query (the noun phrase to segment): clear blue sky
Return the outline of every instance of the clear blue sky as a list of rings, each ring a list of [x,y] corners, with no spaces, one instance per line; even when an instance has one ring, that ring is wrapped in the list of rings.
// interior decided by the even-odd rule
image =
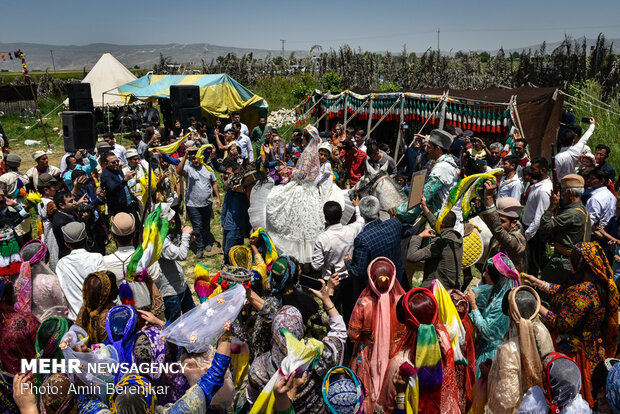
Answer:
[[[400,51],[405,43],[409,51],[423,51],[437,44],[437,28],[441,29],[440,44],[442,50],[469,50],[523,47],[544,41],[553,42],[563,39],[565,33],[577,37],[595,37],[601,30],[609,38],[620,38],[620,0],[606,0],[589,2],[568,0],[466,1],[361,0],[357,1],[318,0],[208,1],[187,0],[161,1],[108,0],[100,1],[67,0],[63,1],[36,0],[25,2],[0,0],[0,13],[3,17],[0,27],[0,42],[13,43],[25,42],[64,45],[98,43],[133,44],[208,43],[226,46],[273,49],[281,48],[280,39],[286,39],[286,50],[306,50],[314,44],[319,44],[325,49],[347,43],[351,46],[374,51]]]

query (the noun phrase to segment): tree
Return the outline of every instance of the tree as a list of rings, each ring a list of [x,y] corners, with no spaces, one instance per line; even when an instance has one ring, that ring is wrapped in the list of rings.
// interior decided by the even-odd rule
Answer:
[[[482,63],[486,63],[488,62],[490,58],[490,54],[488,52],[484,51],[485,52],[481,52],[479,56],[480,56],[480,60]]]

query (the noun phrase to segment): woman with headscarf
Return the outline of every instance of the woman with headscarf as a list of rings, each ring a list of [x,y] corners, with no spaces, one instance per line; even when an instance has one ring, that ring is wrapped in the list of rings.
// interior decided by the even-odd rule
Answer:
[[[465,295],[460,290],[452,289],[450,292],[450,296],[461,319],[462,324],[465,331],[465,339],[464,343],[460,345],[461,352],[465,357],[467,361],[467,365],[463,364],[456,364],[455,368],[458,390],[458,394],[459,406],[462,413],[468,412],[472,402],[472,392],[474,384],[476,380],[475,369],[475,347],[473,337],[474,329],[468,314],[469,312],[469,303]]]
[[[579,368],[572,359],[560,353],[552,352],[545,357],[543,363],[542,384],[530,388],[525,395],[517,413],[522,414],[554,413],[561,414],[590,414],[591,410],[588,404],[580,395],[581,383]]]
[[[341,363],[344,351],[344,345],[347,338],[346,326],[342,317],[336,309],[330,298],[330,294],[333,294],[333,289],[321,281],[323,285],[322,291],[312,291],[316,296],[321,299],[330,318],[330,326],[328,334],[323,340],[323,349],[319,359],[308,373],[307,381],[297,388],[292,403],[296,413],[322,413],[324,409],[323,402],[321,398],[321,387],[324,376],[330,368]],[[299,310],[291,306],[283,306],[275,316],[272,325],[272,346],[271,350],[255,359],[250,367],[247,394],[249,405],[253,404],[261,391],[279,369],[287,351],[285,338],[282,332],[283,327],[298,339],[304,338],[305,332],[303,318]]]
[[[37,331],[40,324],[37,318],[33,314],[17,311],[12,305],[11,292],[5,292],[5,283],[9,283],[0,278],[0,361],[3,370],[13,375],[21,371],[21,359],[31,360],[35,358],[37,352],[34,345],[37,337]]]
[[[474,326],[477,330],[476,347],[476,374],[477,378],[481,376],[480,365],[488,359],[493,360],[498,346],[500,345],[509,327],[509,317],[502,312],[502,303],[505,293],[516,286],[520,285],[519,275],[510,259],[505,254],[500,252],[487,261],[486,269],[482,276],[485,284],[477,288],[469,289],[467,295],[471,310],[469,315]]]
[[[69,321],[65,318],[55,317],[51,317],[42,322],[38,329],[35,344],[35,348],[38,358],[62,360],[64,356],[60,347],[60,343],[62,338],[69,329]]]
[[[326,414],[359,414],[370,413],[364,410],[364,404],[366,396],[365,389],[359,378],[349,368],[342,366],[337,366],[329,370],[323,379],[322,394]],[[288,395],[294,389],[296,379],[294,374],[279,380],[274,387],[275,404],[276,414],[296,414]],[[305,373],[302,379],[308,375]]]
[[[350,340],[354,342],[354,349],[351,361],[351,369],[361,380],[368,394],[364,402],[364,410],[369,413],[374,412],[374,407],[378,399],[384,379],[387,373],[387,367],[397,344],[404,331],[404,327],[398,320],[396,314],[396,304],[405,293],[397,279],[395,266],[390,260],[384,257],[379,257],[372,261],[368,268],[368,285],[361,294],[353,310],[349,324],[348,335]]]
[[[413,413],[459,413],[458,393],[456,380],[454,354],[449,334],[444,326],[439,323],[438,304],[432,292],[425,288],[414,288],[405,294],[397,304],[397,317],[405,326],[405,333],[399,342],[396,353],[391,360],[387,372],[391,374],[385,376],[381,394],[374,412],[393,413],[396,405],[406,404]],[[395,401],[396,391],[393,376],[396,372],[409,377],[408,401]]]
[[[301,268],[298,261],[293,256],[281,256],[273,262],[269,278],[270,282],[271,294],[280,301],[281,306],[291,305],[295,307],[301,312],[303,319],[304,327],[311,335],[320,337],[325,332],[323,328],[323,317],[320,306],[311,296],[304,292],[299,284],[299,280],[301,273]]]
[[[46,245],[39,240],[31,240],[23,246],[20,252],[22,263],[19,276],[15,282],[15,308],[26,313],[31,313],[41,321],[52,316],[66,317],[68,313],[68,305],[57,276],[44,262],[48,251]]]
[[[136,364],[150,364],[154,363],[167,364],[174,362],[176,360],[177,348],[176,346],[171,347],[163,338],[161,334],[161,327],[154,325],[150,325],[137,332],[133,352],[133,358]],[[176,402],[181,397],[185,394],[189,387],[187,380],[182,373],[162,373],[157,370],[145,375],[153,386],[160,386],[166,392],[158,395],[158,404],[163,405]]]
[[[542,320],[552,334],[555,341],[555,348],[572,358],[580,368],[582,376],[582,394],[592,407],[594,401],[591,392],[591,374],[594,366],[608,357],[612,357],[616,354],[618,330],[618,307],[619,297],[617,288],[612,276],[611,268],[601,247],[597,242],[584,242],[576,245],[571,252],[570,261],[574,275],[569,284],[565,285],[550,284],[530,275],[523,275],[528,282],[551,296],[552,301],[550,310],[541,305],[540,312]]]
[[[119,305],[110,309],[106,318],[106,330],[109,343],[112,344],[117,351],[120,363],[130,363],[134,362],[133,355],[133,349],[136,337],[136,327],[138,319],[138,315],[136,311],[133,307],[126,305]]]
[[[47,389],[53,389],[57,392],[42,394],[40,404],[42,409],[41,412],[51,414],[63,414],[71,412],[75,404],[75,393],[70,391],[71,383],[72,383],[69,377],[64,373],[56,373],[51,375],[43,382],[43,386]]]
[[[157,413],[174,414],[203,414],[207,412],[213,398],[224,383],[224,378],[231,361],[231,340],[230,327],[226,326],[224,330],[224,334],[220,337],[218,346],[210,368],[202,375],[198,381],[173,403],[157,409]],[[130,374],[119,380],[114,389],[114,393],[110,398],[110,409],[112,413],[127,414],[143,413],[154,414],[157,406],[161,404],[154,392],[154,384],[145,377]]]
[[[119,292],[117,287],[115,275],[111,272],[96,272],[88,275],[84,281],[83,288],[83,304],[76,318],[76,324],[88,332],[89,344],[103,343],[107,339],[106,324],[107,315],[110,309],[115,306],[115,302]]]
[[[510,319],[510,328],[504,341],[498,348],[488,376],[488,398],[487,409],[489,413],[497,414],[502,413],[510,414],[520,406],[523,395],[534,386],[543,387],[542,361],[544,356],[554,351],[552,339],[544,324],[538,319],[538,310],[540,306],[540,299],[537,293],[529,286],[520,286],[509,291],[505,296],[503,302],[503,309]]]

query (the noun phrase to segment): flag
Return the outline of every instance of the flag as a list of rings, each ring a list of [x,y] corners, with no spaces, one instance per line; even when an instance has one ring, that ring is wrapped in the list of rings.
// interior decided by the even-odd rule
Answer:
[[[125,278],[130,281],[136,280],[142,281],[148,277],[148,267],[159,260],[163,246],[163,242],[168,233],[169,227],[168,219],[161,216],[161,206],[158,206],[155,210],[148,215],[144,223],[143,232],[143,242],[135,251],[131,257],[127,267]]]
[[[291,374],[305,371],[319,358],[323,350],[323,343],[313,338],[299,340],[291,333],[286,328],[282,328],[282,333],[285,337],[287,350],[287,355],[282,361],[280,368],[277,370],[263,389],[251,409],[249,414],[270,413],[275,413],[275,398],[273,392],[274,385],[279,380]]]

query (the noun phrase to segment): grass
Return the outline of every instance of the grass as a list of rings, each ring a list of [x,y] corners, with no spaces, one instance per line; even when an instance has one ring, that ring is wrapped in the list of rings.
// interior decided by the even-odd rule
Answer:
[[[594,117],[596,121],[596,128],[587,145],[594,151],[595,147],[600,144],[605,144],[611,148],[611,153],[608,162],[616,169],[620,168],[620,105],[617,100],[611,101],[609,108],[580,92],[581,91],[599,100],[602,100],[602,88],[595,82],[590,81],[570,87],[568,93],[581,99],[567,98],[566,102],[567,106],[575,115],[575,123],[581,125],[585,132],[587,124],[581,124],[581,118]],[[583,101],[591,102],[591,105]]]
[[[37,121],[38,117],[22,119],[19,114],[7,114],[0,118],[1,123],[9,140],[11,152],[20,155],[22,159],[20,171],[24,172],[36,164],[30,156],[36,150],[47,150],[43,134],[43,130],[38,122],[31,128],[27,128]],[[214,217],[211,223],[211,230],[217,242],[212,251],[208,253],[201,259],[197,259],[194,253],[190,251],[187,260],[180,262],[183,268],[186,280],[193,292],[194,267],[199,260],[211,270],[211,274],[217,273],[224,263],[222,250],[219,246],[222,240],[221,222],[220,220],[221,208],[214,205]],[[65,152],[62,139],[52,129],[62,127],[61,120],[58,114],[59,110],[53,112],[45,122],[50,142],[53,146],[49,156],[50,165],[59,166],[61,159]],[[40,104],[44,116],[61,103],[63,99],[41,99]],[[26,146],[23,141],[28,140],[42,141],[40,145]],[[108,245],[106,250],[110,253],[116,250],[115,244],[112,240]],[[218,176],[218,184],[222,202],[224,193],[221,180]],[[119,142],[128,147],[130,142],[124,139]],[[183,221],[187,226],[192,224],[184,216]]]
[[[44,74],[49,73],[54,78],[65,80],[82,80],[89,71],[79,70],[74,70],[42,71],[38,70],[30,71],[29,69],[29,73],[34,83]],[[0,83],[10,83],[22,75],[23,71],[8,72],[0,71]],[[142,68],[138,69],[133,68],[128,70],[138,77],[142,76],[151,69]]]

